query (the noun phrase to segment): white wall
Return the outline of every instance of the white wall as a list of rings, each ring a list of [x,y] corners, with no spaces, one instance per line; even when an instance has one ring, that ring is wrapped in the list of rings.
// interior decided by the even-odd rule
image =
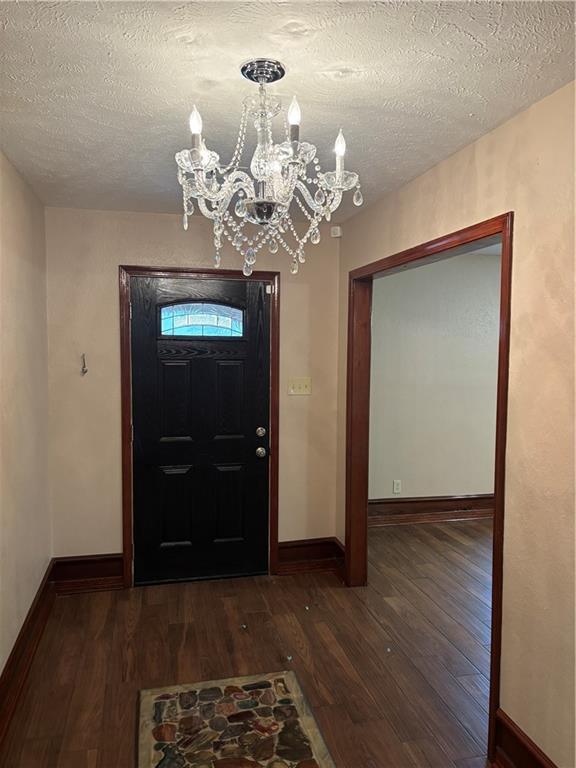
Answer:
[[[213,267],[213,236],[210,222],[199,215],[191,218],[188,232],[183,232],[180,215],[115,212],[47,208],[46,217],[48,280],[49,388],[50,406],[50,503],[54,520],[54,554],[59,556],[122,551],[119,305],[118,268],[120,264],[163,266]],[[324,229],[321,244],[308,248],[308,258],[297,276],[289,275],[290,260],[280,254],[259,257],[257,268],[280,270],[280,413],[279,540],[333,536],[335,525],[336,432],[338,288],[338,243]],[[312,377],[312,396],[288,396],[288,376]],[[224,252],[222,267],[237,268],[239,256]],[[80,354],[87,355],[88,376],[80,376]]]
[[[47,499],[46,451],[47,447],[47,346],[46,323],[46,275],[43,207],[8,160],[0,152],[0,671],[4,665],[45,572],[51,556],[51,528]]]
[[[492,253],[470,252],[430,264],[380,277],[373,282],[369,494],[371,499],[493,493],[499,320],[500,256]],[[393,494],[393,479],[401,480],[401,494]]]

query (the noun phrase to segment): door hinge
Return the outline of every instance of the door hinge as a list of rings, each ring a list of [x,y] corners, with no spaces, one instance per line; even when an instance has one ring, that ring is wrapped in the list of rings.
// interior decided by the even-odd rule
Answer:
[[[132,318],[132,304],[130,301],[129,306],[129,315],[130,321]]]
[[[134,426],[132,422],[130,426],[131,428],[131,443],[135,442],[134,441]]]
[[[267,285],[266,286],[266,294],[269,294],[267,295],[273,294],[273,286],[269,284]]]

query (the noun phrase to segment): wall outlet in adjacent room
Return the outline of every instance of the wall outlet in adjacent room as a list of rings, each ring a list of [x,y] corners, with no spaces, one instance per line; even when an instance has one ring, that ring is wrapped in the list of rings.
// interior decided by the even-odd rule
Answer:
[[[394,479],[393,482],[393,494],[399,494],[402,492],[401,481],[400,479]]]
[[[311,377],[290,377],[288,383],[288,395],[311,395]]]

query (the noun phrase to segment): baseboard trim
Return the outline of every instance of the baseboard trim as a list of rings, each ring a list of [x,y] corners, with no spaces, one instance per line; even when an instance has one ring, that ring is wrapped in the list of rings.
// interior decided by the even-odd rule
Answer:
[[[429,512],[397,514],[372,516],[368,518],[368,523],[369,527],[375,527],[412,524],[447,522],[454,522],[470,520],[493,519],[493,512],[488,510],[471,510],[469,511],[456,511],[439,513]]]
[[[95,555],[54,558],[52,561],[50,579],[55,584],[57,595],[120,589],[124,587],[123,574],[123,554],[115,554]]]
[[[496,745],[495,752],[495,760],[492,768],[558,768],[517,724],[502,710],[498,709],[496,713],[495,741]]]
[[[448,496],[376,499],[368,501],[368,526],[390,525],[426,522],[435,522],[491,518],[494,513],[494,495],[470,495],[466,496]]]
[[[20,694],[27,676],[55,599],[55,588],[49,577],[51,567],[50,563],[38,589],[0,677],[0,744],[4,738],[14,713]]]
[[[53,558],[49,564],[9,656],[0,677],[0,745],[3,740],[15,711],[19,697],[31,667],[33,660],[56,596],[61,595],[117,589],[123,588],[122,566],[123,566],[122,554],[101,555]]]
[[[279,560],[277,572],[280,576],[299,573],[324,572],[331,572],[342,575],[344,563],[344,545],[335,537],[330,537],[279,542]]]

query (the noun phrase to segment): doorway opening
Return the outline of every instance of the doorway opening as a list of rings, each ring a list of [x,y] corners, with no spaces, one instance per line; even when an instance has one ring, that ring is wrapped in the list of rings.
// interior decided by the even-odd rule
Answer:
[[[121,356],[122,370],[124,574],[125,585],[261,574],[276,571],[278,552],[278,369],[279,273],[255,272],[249,280],[237,271],[120,267]]]
[[[494,739],[499,698],[502,591],[502,574],[505,453],[509,346],[512,227],[513,213],[508,213],[360,268],[350,273],[349,291],[346,461],[346,577],[348,585],[365,585],[368,577],[368,518],[370,487],[370,420],[373,299],[376,279],[383,281],[399,273],[416,268],[428,268],[433,262],[448,260],[456,255],[477,252],[482,245],[489,253],[498,243],[500,259],[497,323],[497,360],[494,364],[494,390],[495,410],[492,452],[492,487],[487,487],[485,461],[481,480],[476,477],[474,493],[469,485],[463,492],[453,493],[448,487],[439,485],[437,473],[432,484],[433,490],[417,507],[422,488],[411,477],[412,487],[418,489],[404,504],[379,498],[383,518],[402,512],[420,517],[442,511],[450,518],[459,506],[461,516],[478,518],[493,514],[493,535],[490,543],[490,520],[475,520],[470,524],[477,527],[478,551],[474,551],[473,536],[464,536],[457,531],[445,532],[451,539],[449,558],[462,564],[456,543],[459,537],[463,546],[467,539],[474,554],[469,566],[483,584],[492,607],[488,617],[489,628],[478,625],[478,632],[488,629],[491,652],[489,660],[488,758],[494,757]],[[407,529],[385,527],[379,529],[398,549],[385,548],[383,556],[406,558],[411,555],[414,564],[425,550],[442,556],[442,534],[434,537],[432,528],[420,526],[416,542],[405,542]],[[422,669],[418,672],[427,680],[444,675],[446,669],[441,665],[439,669]],[[389,477],[392,495],[402,487],[402,477]],[[464,661],[462,674],[470,684],[476,668],[466,670]],[[383,404],[392,394],[388,385],[378,395]],[[439,458],[428,456],[428,468]],[[450,501],[447,496],[469,497]],[[405,412],[410,413],[409,403],[405,403]],[[451,692],[458,698],[458,687]]]

